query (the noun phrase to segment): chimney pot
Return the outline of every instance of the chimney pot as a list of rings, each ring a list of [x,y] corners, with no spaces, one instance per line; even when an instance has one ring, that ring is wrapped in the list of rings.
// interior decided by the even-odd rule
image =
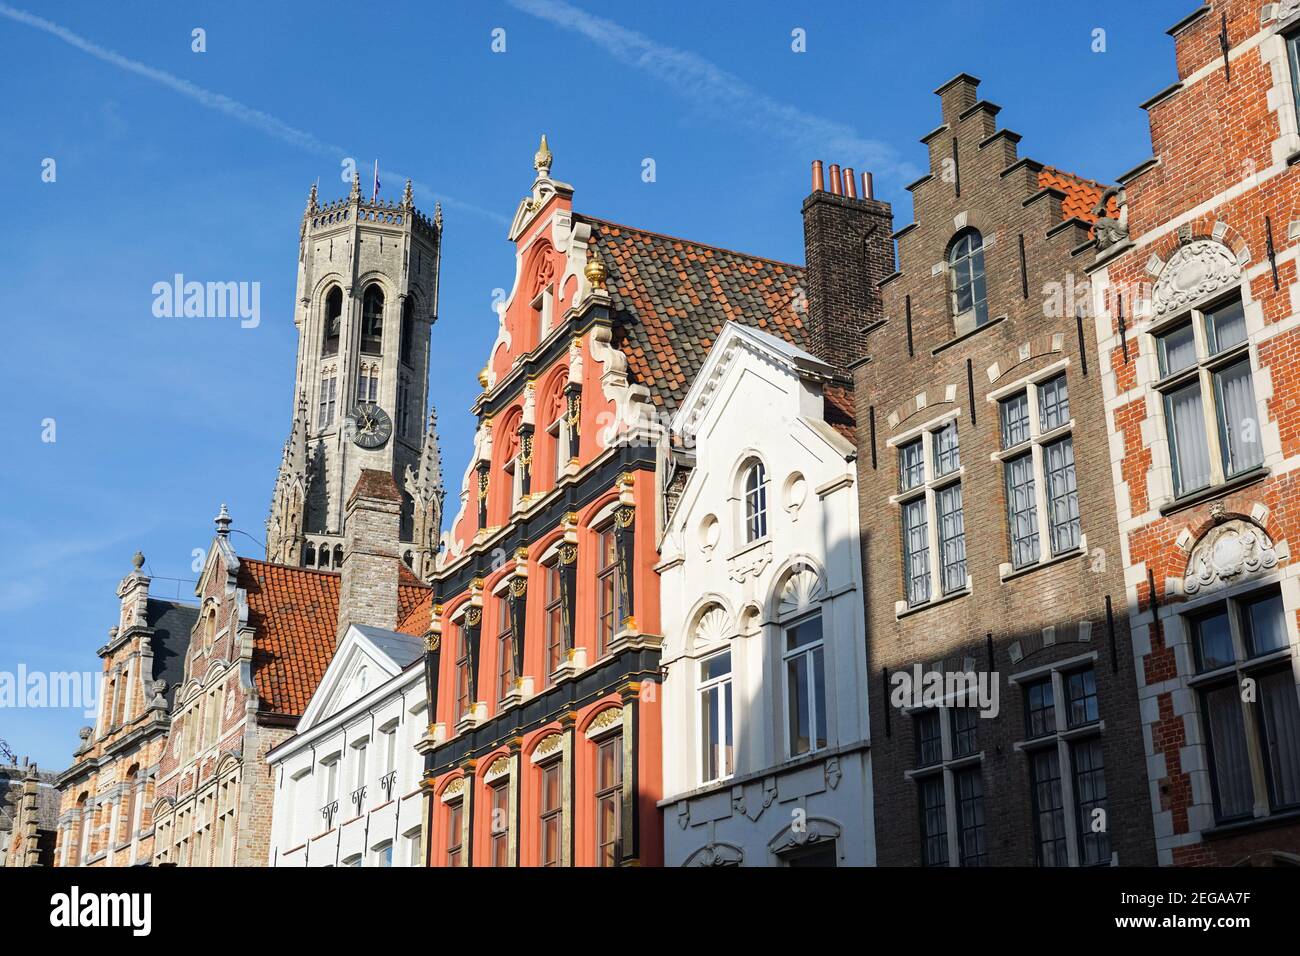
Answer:
[[[862,173],[863,193],[863,199],[874,199],[873,184],[873,174],[867,170]]]
[[[857,198],[856,185],[854,171],[851,167],[845,167],[843,174],[845,194],[848,198]]]
[[[834,195],[839,195],[842,193],[841,170],[839,165],[833,163],[829,166],[830,192]]]
[[[823,162],[819,159],[812,162],[812,192],[824,191],[824,183]]]

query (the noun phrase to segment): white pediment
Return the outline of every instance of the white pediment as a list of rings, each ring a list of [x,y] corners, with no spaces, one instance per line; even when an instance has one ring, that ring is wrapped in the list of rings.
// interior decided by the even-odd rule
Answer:
[[[301,733],[326,722],[400,673],[403,669],[359,630],[352,626],[345,635],[300,720],[296,732]]]

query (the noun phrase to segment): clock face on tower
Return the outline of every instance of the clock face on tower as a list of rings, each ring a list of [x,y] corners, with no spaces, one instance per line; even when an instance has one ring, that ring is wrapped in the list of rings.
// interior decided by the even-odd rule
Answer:
[[[372,449],[382,447],[392,435],[392,420],[379,405],[365,403],[355,406],[348,415],[352,426],[352,437],[355,444],[361,448]]]

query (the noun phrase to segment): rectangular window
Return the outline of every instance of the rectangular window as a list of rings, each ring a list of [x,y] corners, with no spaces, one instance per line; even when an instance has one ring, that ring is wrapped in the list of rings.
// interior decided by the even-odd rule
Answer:
[[[1244,308],[1239,296],[1205,310],[1192,310],[1189,319],[1155,337],[1161,380],[1156,386],[1162,394],[1175,496],[1184,496],[1257,468],[1263,462],[1259,411],[1254,392]]]
[[[979,711],[973,706],[953,706],[951,710],[953,724],[952,728],[953,740],[953,757],[958,758],[972,755],[978,752],[977,730],[979,717]]]
[[[1257,806],[1267,806],[1269,813],[1300,808],[1300,706],[1292,664],[1285,653],[1289,640],[1286,614],[1280,592],[1275,588],[1225,602],[1188,619],[1199,676],[1193,680],[1200,699],[1200,712],[1210,753],[1210,769],[1219,822],[1251,818]],[[1245,686],[1253,686],[1253,696],[1242,693]],[[1265,793],[1257,789],[1256,781],[1262,781]]]
[[[701,782],[705,784],[732,776],[734,764],[731,658],[729,650],[707,658],[699,663],[699,687],[698,691],[700,720]]]
[[[318,427],[323,428],[329,427],[333,422],[335,414],[337,384],[337,380],[333,372],[328,372],[322,379],[320,385],[318,413]]]
[[[1085,866],[1109,864],[1111,855],[1106,818],[1106,790],[1101,740],[1094,738],[1071,746],[1073,768],[1080,864]]]
[[[1022,392],[1010,398],[1000,401],[1000,412],[1002,436],[1002,447],[1007,450],[1029,440],[1030,435],[1029,408],[1027,393]]]
[[[490,800],[490,814],[489,823],[491,860],[494,867],[509,867],[509,841],[510,835],[509,790],[507,780],[489,788]]]
[[[562,785],[561,772],[563,764],[558,760],[554,760],[542,767],[541,796],[541,825],[540,829],[541,851],[541,866],[546,867],[557,867],[560,863],[560,851],[562,816]]]
[[[617,866],[621,861],[622,749],[622,735],[618,734],[601,740],[597,749],[597,790],[596,794],[597,816],[597,865],[603,867]]]
[[[930,599],[930,582],[928,536],[928,525],[925,498],[906,502],[902,510],[904,553],[904,567],[908,605],[913,606],[924,603]]]
[[[951,422],[932,432],[934,469],[936,477],[943,477],[957,470],[960,466],[960,459],[958,443],[957,427],[955,422]]]
[[[1039,402],[1040,430],[1044,433],[1053,431],[1067,424],[1070,419],[1067,380],[1063,373],[1053,378],[1041,383],[1037,387]]]
[[[614,636],[620,628],[623,616],[617,577],[618,570],[615,535],[612,526],[599,532],[597,536],[598,553],[597,568],[599,612],[597,657],[604,656],[608,651]]]
[[[1033,803],[1037,849],[1037,864],[1043,866],[1068,866],[1067,846],[1058,753],[1055,747],[1031,754],[1030,759],[1033,781]]]
[[[922,847],[922,859],[925,866],[948,866],[947,816],[946,812],[943,774],[922,779],[919,786],[921,809]]]
[[[924,483],[924,450],[922,440],[917,439],[899,447],[900,490],[905,491],[915,488]]]
[[[546,663],[544,681],[546,686],[553,684],[553,676],[563,662],[564,648],[562,604],[560,582],[560,573],[558,561],[543,566],[545,631]]]
[[[1067,719],[1068,725],[1071,729],[1096,723],[1099,718],[1095,672],[1090,668],[1069,674],[1065,678],[1066,687]]]
[[[1052,682],[1050,678],[1024,686],[1026,705],[1026,736],[1032,739],[1054,733],[1057,728],[1056,724],[1054,695]]]
[[[954,780],[958,806],[960,866],[971,867],[987,865],[987,852],[985,840],[985,820],[981,771],[976,767],[954,773]]]
[[[1005,462],[1006,492],[1011,540],[1012,563],[1017,568],[1024,567],[1039,561],[1039,546],[1037,528],[1037,509],[1032,454],[1025,454]]]
[[[504,595],[497,598],[498,627],[497,644],[497,700],[502,702],[513,689],[515,677],[514,668],[513,641],[508,599]]]
[[[821,616],[817,615],[787,627],[785,633],[786,694],[788,710],[788,739],[789,755],[793,757],[825,748],[827,744],[827,716]]]
[[[916,763],[918,768],[929,767],[942,761],[942,711],[936,708],[931,708],[914,714],[914,723],[916,738]]]
[[[448,804],[448,822],[446,860],[449,867],[462,867],[463,813],[463,804],[460,799]]]
[[[456,714],[458,720],[468,715],[474,703],[470,698],[471,670],[468,638],[465,628],[459,625],[452,625],[452,636],[455,641],[456,653],[457,699]]]
[[[386,841],[372,848],[370,865],[376,867],[392,867],[393,863],[393,846],[392,841]]]
[[[939,490],[936,494],[936,501],[942,574],[943,593],[951,593],[964,589],[967,583],[966,552],[964,533],[964,516],[962,504],[962,487],[959,482]]]
[[[1048,503],[1051,546],[1054,554],[1061,554],[1079,547],[1081,531],[1074,456],[1072,438],[1067,437],[1043,447]]]

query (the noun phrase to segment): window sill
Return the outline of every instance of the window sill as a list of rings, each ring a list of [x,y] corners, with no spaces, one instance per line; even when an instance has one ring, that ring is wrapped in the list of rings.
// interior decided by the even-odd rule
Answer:
[[[937,355],[986,330],[999,324],[1007,319],[1007,315],[1003,314],[984,323],[967,332],[958,335],[933,349],[931,355]]]
[[[907,607],[903,610],[896,609],[895,616],[897,621],[944,604],[961,599],[970,595],[971,590],[967,588],[962,590],[941,596],[921,604]],[[905,602],[897,602],[901,604]]]
[[[1085,550],[1081,547],[1023,567],[1007,571],[999,571],[1000,582],[1005,583],[1032,573],[1039,570],[1080,558],[1085,556]]]
[[[1266,816],[1219,824],[1200,832],[1204,839],[1213,839],[1233,836],[1247,832],[1294,824],[1300,821],[1300,809],[1289,809],[1271,813]]]
[[[1221,497],[1251,485],[1268,477],[1271,471],[1265,466],[1261,466],[1220,483],[1188,494],[1182,497],[1170,499],[1158,507],[1160,516],[1167,516],[1198,505],[1215,498]]]

